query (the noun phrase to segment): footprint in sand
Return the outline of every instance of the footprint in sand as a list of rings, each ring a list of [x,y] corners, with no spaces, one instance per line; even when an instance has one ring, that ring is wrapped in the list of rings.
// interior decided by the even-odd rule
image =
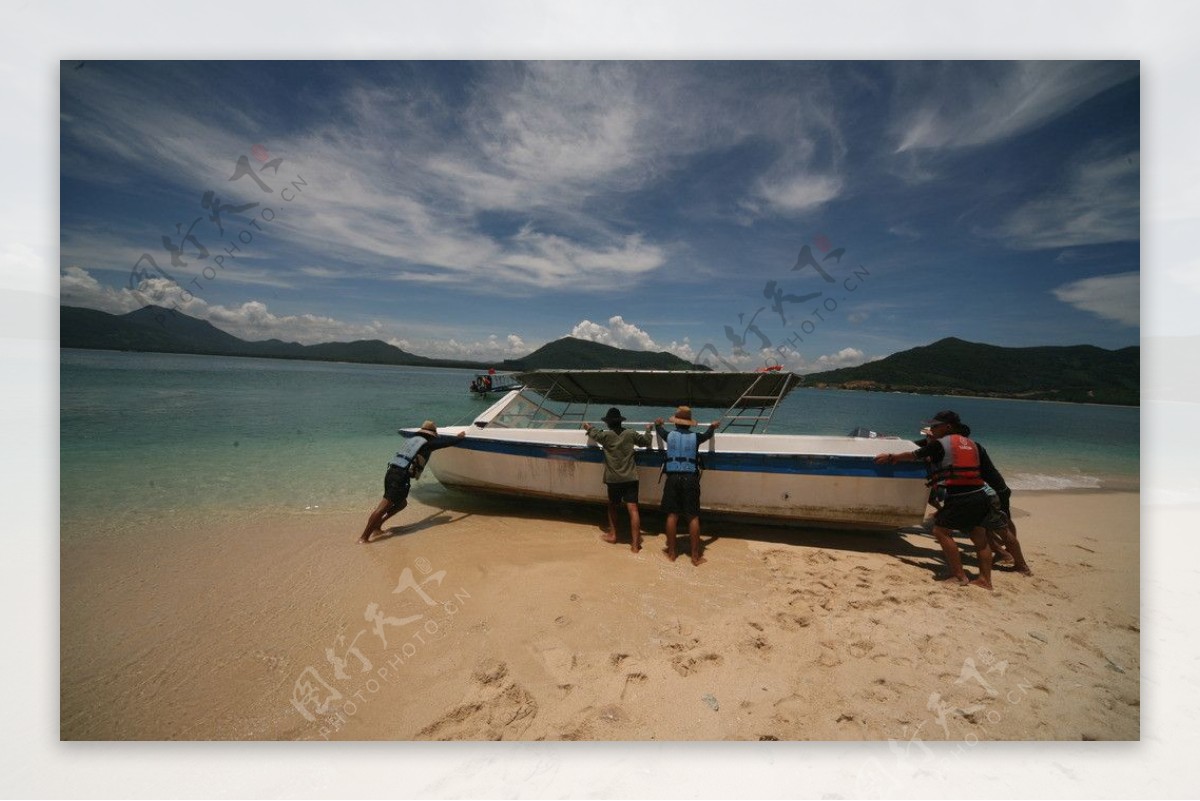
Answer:
[[[537,702],[520,684],[508,678],[508,664],[491,658],[483,662],[473,672],[467,700],[418,732],[417,738],[439,740],[497,740],[519,738],[539,712]]]
[[[766,656],[771,651],[771,647],[767,639],[762,636],[758,636],[751,639],[740,642],[737,647],[740,652],[747,654],[762,656]]]
[[[811,618],[807,615],[784,612],[780,612],[775,615],[775,620],[785,631],[796,631],[811,625]]]
[[[724,659],[720,654],[710,653],[695,657],[680,655],[671,660],[672,665],[676,672],[685,677],[709,667],[722,665]]]

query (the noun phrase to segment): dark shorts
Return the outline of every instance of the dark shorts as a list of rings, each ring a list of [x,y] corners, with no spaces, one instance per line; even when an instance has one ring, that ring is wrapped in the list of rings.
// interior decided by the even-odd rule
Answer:
[[[998,490],[997,493],[999,500],[1001,510],[1005,515],[1007,517],[1011,518],[1010,500],[1012,493],[1011,489],[1006,488],[1003,490]]]
[[[638,502],[639,488],[639,481],[630,481],[632,482],[612,483],[606,484],[609,502],[614,503],[636,504]]]
[[[411,478],[407,470],[390,465],[385,475],[384,488],[384,497],[395,505],[405,503],[409,494],[411,486]]]
[[[935,515],[935,525],[968,534],[976,527],[983,525],[992,512],[991,498],[984,492],[981,490],[961,495],[947,495],[944,507]]]
[[[681,514],[690,519],[699,517],[700,509],[700,479],[698,473],[667,473],[661,504],[662,512],[668,514]]]
[[[993,531],[1007,529],[1009,524],[1009,516],[1007,510],[1007,501],[1012,491],[1008,491],[989,497],[989,513],[981,524],[987,529]]]

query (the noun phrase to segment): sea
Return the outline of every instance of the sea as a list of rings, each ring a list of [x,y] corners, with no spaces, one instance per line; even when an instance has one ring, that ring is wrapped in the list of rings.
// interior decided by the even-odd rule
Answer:
[[[183,518],[268,518],[272,515],[356,511],[366,515],[381,496],[384,467],[401,441],[396,431],[432,419],[440,426],[470,423],[489,403],[467,393],[473,372],[466,370],[207,356],[62,349],[60,353],[60,504],[63,540]],[[842,435],[858,428],[916,439],[923,421],[942,409],[957,410],[1015,490],[1139,489],[1139,408],[1027,401],[799,388],[779,406],[770,433]],[[421,491],[436,491],[436,479],[427,472]],[[660,409],[656,415],[668,418],[674,409]]]

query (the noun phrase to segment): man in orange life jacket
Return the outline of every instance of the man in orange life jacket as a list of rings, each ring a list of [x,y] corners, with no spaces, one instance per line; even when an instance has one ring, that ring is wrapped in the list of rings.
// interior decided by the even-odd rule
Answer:
[[[951,572],[950,580],[964,585],[969,583],[991,590],[991,571],[992,553],[983,524],[991,512],[991,506],[980,471],[980,460],[977,447],[970,439],[954,432],[961,423],[958,413],[943,410],[924,424],[930,427],[932,441],[912,452],[895,454],[879,454],[874,458],[877,464],[928,459],[934,467],[933,477],[938,487],[945,490],[945,503],[935,516],[933,533],[943,550]],[[969,582],[962,566],[960,551],[951,534],[954,529],[968,533],[977,550],[980,570],[980,577]]]

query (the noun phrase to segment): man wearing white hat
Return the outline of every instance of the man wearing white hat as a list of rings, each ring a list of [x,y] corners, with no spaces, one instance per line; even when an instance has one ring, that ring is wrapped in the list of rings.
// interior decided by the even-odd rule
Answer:
[[[358,543],[364,544],[369,542],[373,534],[382,533],[382,524],[389,518],[405,508],[413,479],[419,479],[433,451],[456,445],[466,434],[465,430],[459,433],[456,438],[442,443],[435,443],[438,434],[436,426],[432,420],[425,420],[416,436],[411,437],[389,463],[384,484],[384,496],[370,516]]]

